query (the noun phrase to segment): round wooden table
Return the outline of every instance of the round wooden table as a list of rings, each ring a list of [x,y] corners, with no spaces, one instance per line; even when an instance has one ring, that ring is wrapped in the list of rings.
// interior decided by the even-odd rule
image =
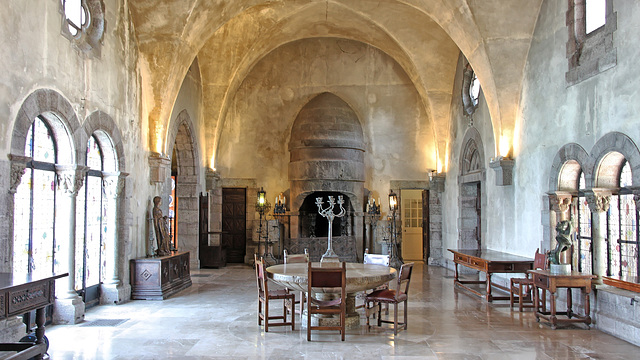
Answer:
[[[346,268],[347,313],[345,326],[348,328],[356,328],[360,326],[360,315],[356,312],[355,305],[355,297],[356,293],[375,288],[390,281],[397,276],[397,270],[393,268],[379,265],[375,265],[355,263],[347,263]],[[267,275],[270,280],[291,290],[302,291],[306,293],[308,290],[307,279],[308,271],[306,263],[294,263],[292,264],[283,264],[271,266],[266,269]],[[327,318],[314,315],[312,319],[313,325],[320,324],[328,324],[337,320],[334,318]],[[326,296],[331,296],[340,290],[336,288],[314,288],[314,293],[326,293]],[[302,325],[305,329],[307,318],[305,305],[305,312],[302,317]],[[337,266],[338,263],[324,263],[323,266]],[[321,263],[314,263],[313,266],[321,266]]]

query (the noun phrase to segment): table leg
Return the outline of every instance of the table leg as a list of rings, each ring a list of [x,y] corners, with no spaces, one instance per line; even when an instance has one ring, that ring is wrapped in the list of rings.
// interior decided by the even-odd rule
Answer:
[[[491,292],[491,274],[492,273],[488,272],[486,274],[486,298],[488,302],[492,302],[493,298]]]
[[[44,307],[36,309],[36,325],[37,327],[35,331],[36,339],[36,344],[44,344],[44,338],[45,328],[44,324],[46,319],[45,316],[45,308]],[[40,354],[34,357],[36,359],[42,359],[44,354]]]
[[[585,322],[587,325],[591,324],[590,309],[590,298],[589,294],[586,290],[586,287],[585,289],[581,289],[585,295]]]
[[[550,313],[550,317],[549,319],[551,323],[551,329],[555,330],[557,326],[556,305],[556,292],[554,291],[550,291],[550,308],[551,306]]]
[[[458,282],[459,281],[458,270],[458,263],[455,263],[454,265],[455,269],[454,282]]]
[[[571,318],[573,314],[572,309],[572,293],[571,288],[567,288],[567,315],[569,319]]]
[[[538,289],[535,285],[535,281],[534,284],[533,289],[534,293],[533,296],[534,308],[534,312],[536,319],[537,323],[538,322],[540,321],[539,314],[539,293]]]

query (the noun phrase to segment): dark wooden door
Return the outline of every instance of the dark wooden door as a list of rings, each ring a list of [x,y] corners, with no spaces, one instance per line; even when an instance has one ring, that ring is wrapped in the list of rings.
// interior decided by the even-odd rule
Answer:
[[[246,190],[235,188],[223,188],[222,211],[222,246],[226,250],[227,262],[234,263],[243,263],[245,258],[246,250]]]

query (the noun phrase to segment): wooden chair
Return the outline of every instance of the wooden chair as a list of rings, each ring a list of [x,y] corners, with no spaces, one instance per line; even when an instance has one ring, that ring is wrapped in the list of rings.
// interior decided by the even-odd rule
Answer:
[[[311,341],[311,330],[339,330],[341,334],[341,340],[345,341],[346,302],[347,300],[346,287],[346,263],[342,262],[340,267],[327,267],[327,265],[320,267],[314,267],[310,261],[308,267],[307,317],[307,341]],[[322,325],[312,326],[312,314],[331,315],[340,315],[340,322],[339,326]],[[330,300],[322,300],[315,297],[313,288],[340,288],[340,292],[338,297]]]
[[[401,266],[397,280],[397,289],[390,289],[376,290],[366,296],[365,301],[366,307],[367,329],[370,329],[369,316],[372,311],[378,310],[378,326],[382,326],[382,323],[394,323],[394,335],[396,335],[399,329],[407,330],[408,311],[407,307],[408,301],[408,292],[414,263],[406,263]],[[381,304],[394,304],[394,321],[382,320],[381,315]],[[404,303],[404,321],[401,323],[398,322],[398,303]]]
[[[390,263],[390,255],[374,254],[370,254],[368,248],[366,248],[364,253],[363,264],[378,265],[389,267]],[[366,305],[364,305],[364,300],[366,296],[366,292],[362,292],[355,295],[357,300],[361,299],[363,300],[363,304],[356,306],[357,309],[362,308]],[[378,286],[375,290],[389,289],[388,283]],[[385,314],[388,314],[388,303],[385,307]]]
[[[264,321],[265,332],[268,332],[270,326],[291,326],[292,331],[295,330],[295,318],[293,314],[294,308],[295,294],[290,293],[287,289],[268,290],[268,280],[265,275],[265,265],[264,260],[256,255],[254,255],[258,292],[259,296],[258,309],[258,326],[262,325],[262,321]],[[269,315],[269,304],[271,300],[283,300],[283,314],[280,316],[273,316]],[[287,311],[291,312],[291,319],[287,322]],[[282,320],[278,322],[270,322],[273,320]]]
[[[297,263],[309,263],[309,256],[308,249],[304,248],[304,253],[300,254],[288,254],[288,251],[284,248],[283,253],[284,264]],[[294,311],[302,317],[304,308],[304,304],[306,301],[306,296],[304,291],[300,291],[299,300],[295,300],[295,304],[299,304],[299,309]]]
[[[517,298],[519,306],[519,311],[522,312],[524,308],[533,308],[537,306],[534,304],[533,287],[533,280],[527,273],[525,278],[511,278],[510,285],[510,306],[512,309]],[[541,254],[537,248],[534,258],[533,268],[545,270],[548,268],[547,263],[547,258],[545,254]],[[543,288],[539,306],[541,306],[544,312],[546,305],[546,291]]]

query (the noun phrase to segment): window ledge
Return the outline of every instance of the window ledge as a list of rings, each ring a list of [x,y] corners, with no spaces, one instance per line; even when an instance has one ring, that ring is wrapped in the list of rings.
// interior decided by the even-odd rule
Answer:
[[[622,277],[618,276],[603,276],[603,284],[626,290],[638,293],[640,293],[640,279],[636,276],[626,276]]]

